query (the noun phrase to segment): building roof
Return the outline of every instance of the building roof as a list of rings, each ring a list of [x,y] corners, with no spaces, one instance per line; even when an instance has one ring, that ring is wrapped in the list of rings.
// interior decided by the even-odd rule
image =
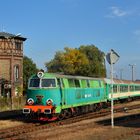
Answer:
[[[24,41],[27,39],[23,37],[19,34],[15,35],[10,33],[4,32],[0,32],[0,38],[11,38],[18,39]]]

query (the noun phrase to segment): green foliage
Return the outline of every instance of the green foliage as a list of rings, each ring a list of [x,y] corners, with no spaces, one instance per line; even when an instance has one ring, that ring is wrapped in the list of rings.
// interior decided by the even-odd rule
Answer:
[[[89,64],[88,60],[85,55],[86,54],[81,53],[78,49],[66,48],[65,48],[64,52],[57,52],[54,58],[54,59],[47,63],[46,62],[46,66],[48,70],[48,72],[61,72],[65,74],[78,75],[78,74],[80,75],[85,74],[85,72],[84,67]]]
[[[88,45],[86,46],[79,46],[81,47],[77,49],[69,48],[65,48],[63,52],[61,51],[55,53],[54,59],[49,62],[48,62],[45,64],[46,68],[47,66],[48,72],[52,72],[56,73],[57,72],[65,74],[78,75],[88,76],[101,77],[105,77],[106,75],[106,71],[104,63],[104,53],[99,50],[98,48],[93,45]]]
[[[0,100],[0,112],[3,111],[11,110],[11,108],[14,110],[18,109],[22,109],[26,102],[26,98],[22,96],[15,96],[11,98],[3,97],[1,95]],[[6,111],[4,114],[0,114],[3,116],[5,116]],[[7,116],[9,114],[7,111]]]
[[[106,75],[106,71],[104,59],[105,54],[97,48],[97,47],[93,45],[88,45],[86,46],[82,45],[84,46],[80,46],[79,50],[86,55],[89,61],[88,74],[88,76],[101,77],[105,77]]]
[[[24,92],[25,92],[27,88],[28,82],[29,77],[34,74],[38,71],[36,64],[31,60],[33,59],[26,57],[28,56],[24,56],[23,59],[23,84],[24,90],[23,88]]]
[[[23,95],[23,91],[22,87],[18,86],[16,87],[17,95],[18,96],[22,96]]]

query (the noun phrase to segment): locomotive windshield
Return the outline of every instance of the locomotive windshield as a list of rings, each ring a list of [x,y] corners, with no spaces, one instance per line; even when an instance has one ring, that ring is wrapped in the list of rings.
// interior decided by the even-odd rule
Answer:
[[[30,79],[29,86],[30,87],[39,87],[40,81],[40,79]]]
[[[56,84],[55,79],[30,79],[29,83],[29,87],[32,88],[42,88],[40,87],[45,88],[52,87],[56,87]]]
[[[41,82],[41,87],[56,87],[56,84],[55,79],[42,79]]]

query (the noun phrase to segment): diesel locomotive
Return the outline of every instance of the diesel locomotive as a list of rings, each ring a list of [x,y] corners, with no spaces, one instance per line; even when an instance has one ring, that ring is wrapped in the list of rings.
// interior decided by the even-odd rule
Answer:
[[[117,101],[122,100],[132,99],[140,96],[140,82],[134,82],[126,80],[117,80],[113,79],[113,87],[111,85],[111,80],[106,78],[97,78],[78,76],[64,75],[53,73],[42,72],[38,72],[38,73],[34,75],[29,79],[26,104],[23,109],[23,113],[27,116],[32,119],[47,120],[54,120],[58,119],[59,120],[73,116],[74,116],[91,111],[95,111],[100,109],[104,106],[106,106],[110,103],[111,99],[112,89],[113,88],[113,100]]]

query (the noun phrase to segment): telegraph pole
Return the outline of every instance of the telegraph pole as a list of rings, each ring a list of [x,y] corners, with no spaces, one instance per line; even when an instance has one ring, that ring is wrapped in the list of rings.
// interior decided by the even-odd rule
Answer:
[[[120,77],[121,81],[123,78],[122,77],[123,69],[120,69]]]
[[[134,66],[136,66],[136,64],[129,64],[130,68],[131,66],[132,72],[132,81],[134,81]]]

